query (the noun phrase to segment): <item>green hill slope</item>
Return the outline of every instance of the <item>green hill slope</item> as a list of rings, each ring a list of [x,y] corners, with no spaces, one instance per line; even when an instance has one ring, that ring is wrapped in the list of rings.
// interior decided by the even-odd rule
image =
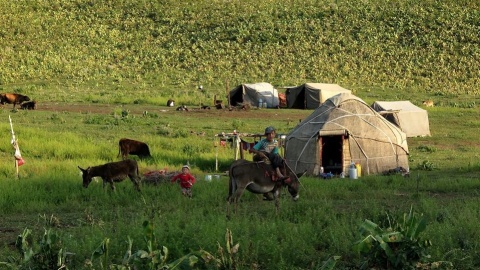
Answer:
[[[8,86],[21,83],[38,81],[49,82],[56,81],[81,83],[95,81],[120,81],[138,83],[152,83],[161,88],[170,85],[223,85],[227,79],[232,84],[245,82],[266,81],[276,85],[294,85],[310,81],[339,83],[348,87],[378,87],[398,89],[418,89],[431,94],[457,94],[478,95],[480,79],[480,1],[350,1],[320,2],[315,0],[273,1],[226,1],[222,0],[204,1],[140,1],[136,0],[108,1],[77,0],[33,1],[0,1],[0,42],[1,46],[0,85]]]

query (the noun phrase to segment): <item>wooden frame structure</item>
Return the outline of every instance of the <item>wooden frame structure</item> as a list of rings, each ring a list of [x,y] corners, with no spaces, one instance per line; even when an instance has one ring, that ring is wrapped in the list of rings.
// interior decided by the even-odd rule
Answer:
[[[265,134],[240,133],[234,132],[230,133],[226,133],[222,132],[223,133],[216,134],[214,139],[215,141],[214,145],[216,149],[216,171],[218,171],[218,147],[217,138],[220,138],[220,140],[231,141],[233,146],[234,154],[234,160],[245,159],[245,153],[243,147],[241,146],[242,138],[253,138],[254,143],[258,142],[264,137],[266,137]],[[281,152],[281,156],[285,157],[284,156],[285,151],[284,150],[286,135],[282,134],[278,134],[277,139],[279,142],[279,148]]]

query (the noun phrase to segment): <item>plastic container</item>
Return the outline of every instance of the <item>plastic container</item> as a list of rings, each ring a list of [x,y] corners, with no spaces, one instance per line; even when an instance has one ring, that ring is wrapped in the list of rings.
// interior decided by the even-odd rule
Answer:
[[[357,170],[355,165],[352,161],[352,163],[349,168],[349,178],[352,179],[356,179],[358,178],[357,174]]]
[[[212,181],[212,175],[205,175],[205,181],[209,182]]]
[[[320,168],[320,174],[323,174],[324,172],[324,168],[322,165]]]
[[[361,167],[360,163],[356,162],[358,163],[355,163],[355,166],[357,170],[357,176],[360,177],[361,177]]]
[[[258,107],[261,108],[263,107],[263,100],[261,99],[259,99],[258,103]]]

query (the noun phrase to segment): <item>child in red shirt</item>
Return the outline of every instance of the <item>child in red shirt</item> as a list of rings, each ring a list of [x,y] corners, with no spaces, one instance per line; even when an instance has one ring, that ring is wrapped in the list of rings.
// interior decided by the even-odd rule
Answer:
[[[191,188],[195,182],[195,178],[194,176],[190,174],[190,169],[188,165],[184,165],[182,168],[182,173],[178,174],[172,178],[171,182],[173,183],[179,181],[182,190],[182,194],[191,198],[192,196],[192,192]]]

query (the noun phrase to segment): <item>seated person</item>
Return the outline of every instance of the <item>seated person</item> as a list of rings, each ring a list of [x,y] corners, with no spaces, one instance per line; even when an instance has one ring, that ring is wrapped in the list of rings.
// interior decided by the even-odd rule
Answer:
[[[265,136],[268,136],[256,143],[251,151],[261,158],[268,158],[270,161],[272,166],[276,172],[277,176],[280,178],[284,178],[284,176],[281,172],[279,167],[283,165],[283,158],[279,154],[278,142],[275,138],[276,135],[275,128],[270,126],[265,129]],[[256,160],[255,156],[253,160]]]

